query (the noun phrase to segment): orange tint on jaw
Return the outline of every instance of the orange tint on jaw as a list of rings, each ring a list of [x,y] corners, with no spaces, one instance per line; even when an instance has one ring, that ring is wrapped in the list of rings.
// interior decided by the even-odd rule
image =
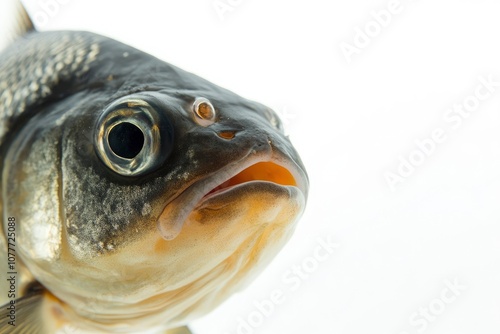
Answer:
[[[287,169],[272,162],[260,162],[245,169],[233,177],[212,190],[209,194],[222,189],[247,182],[254,181],[266,181],[285,186],[297,186],[295,179]]]
[[[247,168],[229,180],[233,184],[238,184],[242,183],[256,180],[267,181],[271,182],[285,186],[297,186],[295,179],[289,171],[285,168],[274,163],[270,162],[261,162]]]
[[[283,186],[297,186],[297,183],[293,175],[285,168],[273,162],[259,162],[245,169],[239,173],[210,191],[205,197],[217,191],[237,185],[253,181],[269,182]],[[153,250],[154,253],[161,253],[163,254],[176,247],[173,243],[177,242],[179,239],[167,242],[162,238],[160,238],[154,243]],[[258,216],[258,213],[252,213],[249,211],[249,216]],[[262,207],[258,206],[254,206],[256,211],[260,211]]]
[[[153,248],[154,253],[162,253],[166,251],[168,246],[168,244],[163,238],[159,238],[155,244],[154,249]]]

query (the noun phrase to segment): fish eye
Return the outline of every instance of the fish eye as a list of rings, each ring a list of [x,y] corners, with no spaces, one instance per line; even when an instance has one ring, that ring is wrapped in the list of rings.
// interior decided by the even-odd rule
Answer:
[[[195,118],[198,123],[203,126],[208,126],[214,123],[216,120],[217,115],[214,107],[208,99],[201,97],[195,99],[193,106],[193,111],[195,115]]]
[[[98,120],[95,138],[95,145],[98,156],[112,171],[125,176],[137,176],[151,171],[167,158],[172,149],[173,133],[172,128],[167,120],[158,113],[150,104],[143,100],[131,98],[123,98],[108,106]]]
[[[142,149],[144,145],[144,135],[141,129],[137,126],[131,123],[127,122],[123,122],[114,126],[110,131],[108,135],[108,139],[109,145],[113,153],[117,155],[126,159],[131,159],[135,157],[139,154]]]

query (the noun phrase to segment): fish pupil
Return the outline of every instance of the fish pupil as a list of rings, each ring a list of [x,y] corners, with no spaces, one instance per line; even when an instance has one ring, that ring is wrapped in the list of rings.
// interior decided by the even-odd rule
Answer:
[[[135,157],[139,154],[143,147],[144,143],[144,135],[142,131],[135,125],[127,122],[123,122],[113,127],[110,131],[108,137],[109,146],[114,153],[122,158],[131,159]]]

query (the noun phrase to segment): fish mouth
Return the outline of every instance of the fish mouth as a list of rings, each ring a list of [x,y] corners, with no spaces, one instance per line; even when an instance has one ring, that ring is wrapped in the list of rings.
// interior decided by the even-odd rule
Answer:
[[[220,184],[208,192],[202,199],[202,201],[207,200],[224,192],[229,191],[236,187],[252,182],[270,182],[284,186],[297,186],[297,182],[291,173],[285,168],[271,161],[265,161],[261,162],[258,162],[244,169],[234,176]]]
[[[164,240],[174,240],[180,233],[184,223],[193,211],[221,197],[235,193],[247,186],[272,185],[276,187],[297,189],[305,199],[307,195],[308,183],[306,173],[292,160],[274,154],[270,157],[250,157],[224,167],[211,175],[194,183],[186,189],[178,196],[167,204],[157,221],[157,228]]]

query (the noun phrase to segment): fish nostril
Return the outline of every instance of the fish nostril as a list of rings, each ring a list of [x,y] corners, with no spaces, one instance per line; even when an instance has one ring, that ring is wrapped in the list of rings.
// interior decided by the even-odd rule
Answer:
[[[229,140],[234,138],[235,136],[235,132],[233,131],[221,131],[217,133],[218,136],[224,139],[225,139]]]

